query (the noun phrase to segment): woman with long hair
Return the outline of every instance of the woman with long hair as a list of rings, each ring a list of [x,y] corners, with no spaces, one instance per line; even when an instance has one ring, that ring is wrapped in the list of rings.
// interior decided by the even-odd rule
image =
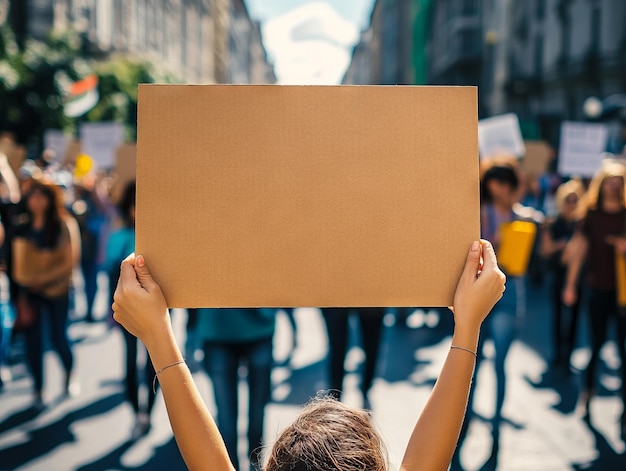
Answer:
[[[16,229],[13,241],[13,275],[20,288],[18,311],[21,305],[28,305],[37,315],[33,323],[24,329],[28,363],[33,376],[37,407],[43,405],[43,341],[42,337],[43,317],[47,317],[52,346],[59,356],[65,371],[64,389],[67,395],[75,395],[78,391],[78,384],[72,381],[73,356],[67,333],[67,325],[69,302],[69,291],[73,269],[78,263],[80,254],[78,229],[74,220],[67,214],[59,188],[52,184],[44,181],[33,181],[29,193],[25,196],[26,206],[25,216]]]
[[[555,204],[558,214],[555,219],[550,222],[542,233],[541,246],[541,254],[548,260],[548,267],[552,273],[551,297],[553,310],[553,332],[554,346],[553,363],[555,367],[562,367],[569,368],[570,358],[575,343],[580,307],[581,282],[577,286],[577,300],[569,308],[569,323],[564,315],[563,290],[565,286],[567,271],[567,266],[564,261],[563,256],[566,247],[572,238],[581,218],[582,201],[585,194],[585,188],[580,180],[571,180],[560,185],[555,194]]]
[[[586,267],[586,284],[590,290],[589,307],[589,318],[591,338],[591,354],[580,399],[580,406],[584,416],[588,419],[590,402],[594,393],[597,366],[600,350],[608,338],[607,328],[610,318],[615,318],[617,326],[618,351],[621,357],[622,379],[622,398],[624,406],[621,419],[622,436],[626,435],[626,362],[626,316],[620,315],[617,302],[616,281],[616,252],[626,253],[626,245],[624,238],[626,231],[626,194],[625,190],[626,170],[623,164],[612,160],[606,160],[590,183],[585,203],[586,213],[577,231],[565,251],[564,258],[569,267],[563,298],[565,304],[571,306],[577,302],[578,298],[577,284],[583,263]]]
[[[122,263],[120,279],[114,298],[114,318],[145,343],[157,373],[176,440],[189,470],[233,471],[224,442],[197,389],[174,337],[166,301],[159,287],[152,277],[143,257],[132,255]],[[401,467],[403,471],[447,470],[454,450],[464,415],[474,367],[480,326],[492,307],[503,295],[505,277],[498,267],[493,246],[488,241],[476,242],[472,244],[454,296],[453,307],[455,326],[451,347],[438,380],[410,438]],[[336,401],[323,400],[306,407],[300,415],[278,438],[269,455],[265,471],[387,471],[388,464],[380,437],[366,412],[350,408]]]

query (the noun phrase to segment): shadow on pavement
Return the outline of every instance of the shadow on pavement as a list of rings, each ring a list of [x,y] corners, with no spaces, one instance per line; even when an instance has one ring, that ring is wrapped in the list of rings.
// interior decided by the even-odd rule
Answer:
[[[21,425],[29,421],[33,420],[45,410],[36,407],[32,405],[30,405],[22,410],[16,412],[6,418],[0,425],[0,434],[1,434],[13,428]]]
[[[180,454],[174,438],[172,438],[164,444],[156,448],[149,460],[137,467],[129,467],[120,465],[123,454],[130,449],[135,443],[129,440],[125,442],[104,456],[95,460],[76,469],[76,471],[106,471],[110,470],[123,471],[142,471],[186,469],[185,464]]]
[[[84,407],[70,412],[57,421],[29,431],[30,441],[5,448],[0,451],[0,463],[7,469],[14,469],[50,452],[62,444],[75,441],[76,437],[70,431],[70,425],[75,421],[105,413],[124,401],[124,395],[120,392],[101,399]]]
[[[598,454],[597,458],[591,462],[572,464],[572,469],[576,471],[596,471],[619,470],[626,469],[626,454],[617,454],[602,434],[589,422],[587,422],[587,426],[592,433],[593,434]]]

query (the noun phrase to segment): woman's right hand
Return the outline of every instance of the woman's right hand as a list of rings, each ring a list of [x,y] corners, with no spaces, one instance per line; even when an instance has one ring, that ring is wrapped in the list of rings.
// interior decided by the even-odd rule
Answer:
[[[455,293],[453,309],[456,327],[467,327],[473,329],[478,329],[483,321],[494,306],[502,296],[505,288],[506,277],[498,266],[494,249],[491,243],[485,240],[473,243],[467,258],[466,263]]]
[[[137,337],[150,349],[150,345],[160,342],[166,336],[171,335],[171,324],[166,301],[159,286],[152,277],[145,263],[144,258],[140,255],[136,257],[133,253],[122,262],[120,277],[114,296],[114,302],[112,308],[114,312],[113,317],[119,323],[129,332]]]

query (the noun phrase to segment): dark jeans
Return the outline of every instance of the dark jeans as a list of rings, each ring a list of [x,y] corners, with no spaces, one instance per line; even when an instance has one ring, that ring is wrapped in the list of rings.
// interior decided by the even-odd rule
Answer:
[[[568,366],[573,349],[575,345],[580,309],[580,300],[582,293],[581,284],[577,288],[577,300],[575,304],[569,308],[564,305],[563,300],[563,291],[565,286],[567,270],[565,266],[556,268],[553,272],[553,277],[551,297],[553,312],[553,324],[554,360],[555,364],[561,364]]]
[[[586,371],[585,380],[585,387],[589,392],[593,391],[596,380],[596,370],[600,351],[602,347],[607,339],[607,329],[609,318],[616,317],[618,351],[620,356],[621,364],[622,388],[622,398],[625,409],[626,407],[626,374],[626,313],[619,309],[617,305],[616,291],[603,291],[595,289],[591,289],[589,309],[591,338],[591,357]]]
[[[253,466],[259,466],[259,456],[257,452],[262,445],[265,406],[270,400],[271,387],[272,349],[272,337],[252,342],[240,343],[225,343],[205,342],[204,346],[205,354],[205,367],[213,385],[217,414],[216,421],[226,445],[230,457],[235,469],[239,469],[237,450],[238,436],[237,430],[238,406],[238,386],[239,378],[238,371],[241,364],[246,365],[248,372],[249,399],[248,412],[248,452]]]
[[[66,380],[68,380],[73,366],[73,356],[67,334],[67,327],[69,296],[66,294],[56,298],[49,298],[37,295],[31,295],[31,299],[35,302],[38,308],[40,318],[36,325],[24,331],[28,364],[33,376],[35,391],[40,394],[43,388],[43,324],[44,316],[47,317],[52,346],[54,350],[58,353],[66,373]]]
[[[326,324],[329,341],[329,355],[330,389],[340,399],[345,375],[344,363],[348,345],[349,309],[341,308],[324,308],[322,312]],[[371,388],[375,374],[385,311],[385,308],[361,308],[357,310],[361,328],[361,334],[365,360],[361,383],[361,391],[365,397]]]
[[[139,383],[138,378],[137,355],[139,340],[123,328],[122,329],[126,347],[126,375],[125,380],[126,396],[132,406],[135,413],[139,413],[141,409],[139,402]],[[153,383],[155,375],[155,370],[150,358],[146,358],[145,377],[148,388],[147,404],[145,410],[146,414],[150,414],[154,406],[156,394],[153,389]]]
[[[98,265],[95,259],[90,259],[90,257],[81,257],[81,268],[84,280],[84,290],[86,298],[86,313],[85,318],[89,320],[93,320],[93,308],[98,286],[97,284],[98,270]]]

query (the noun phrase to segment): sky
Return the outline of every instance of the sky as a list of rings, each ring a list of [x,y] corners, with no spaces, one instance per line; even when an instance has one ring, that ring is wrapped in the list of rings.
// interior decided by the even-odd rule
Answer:
[[[251,17],[261,22],[264,43],[269,57],[274,65],[278,83],[287,84],[336,84],[340,82],[350,62],[353,46],[358,42],[361,31],[367,28],[374,0],[245,0]]]

